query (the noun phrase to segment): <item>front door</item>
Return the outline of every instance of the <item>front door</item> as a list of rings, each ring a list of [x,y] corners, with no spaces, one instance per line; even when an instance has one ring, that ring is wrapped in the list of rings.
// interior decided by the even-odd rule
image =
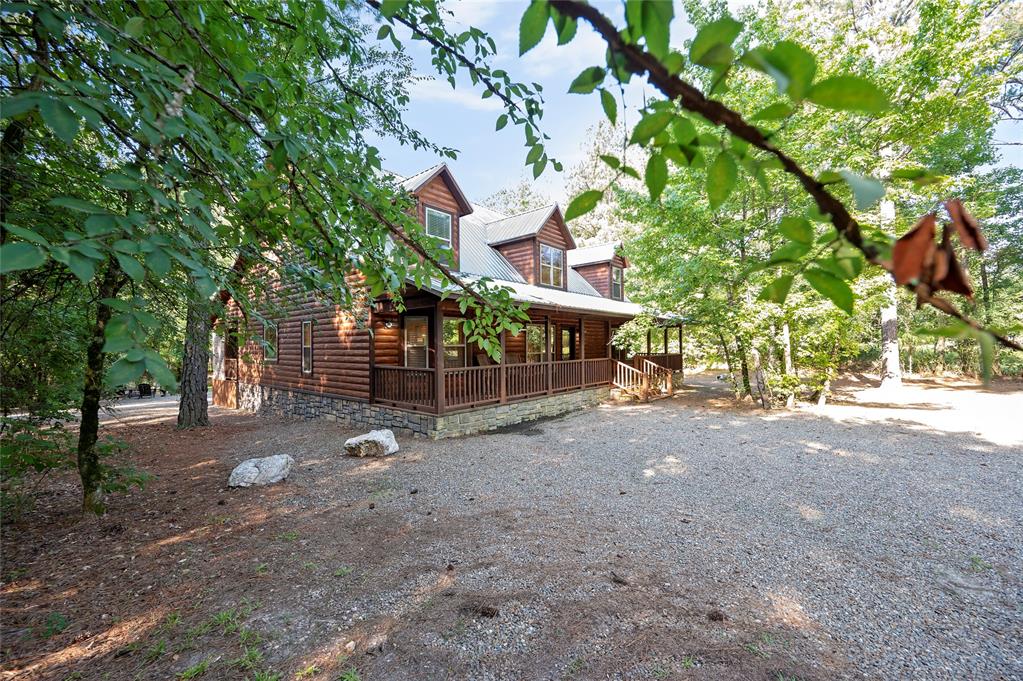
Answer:
[[[577,359],[576,348],[577,329],[575,325],[563,324],[559,324],[557,336],[556,358],[562,361]]]

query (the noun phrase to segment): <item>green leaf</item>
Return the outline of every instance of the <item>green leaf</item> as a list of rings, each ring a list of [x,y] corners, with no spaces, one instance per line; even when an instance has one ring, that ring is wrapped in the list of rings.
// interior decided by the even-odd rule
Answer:
[[[760,48],[752,50],[743,55],[742,62],[747,65],[768,75],[774,79],[780,94],[786,94],[794,100],[799,101],[805,97],[811,85],[817,69],[816,58],[809,52],[794,42],[782,40],[776,43],[772,49],[766,51]]]
[[[753,120],[774,120],[783,119],[789,116],[794,112],[794,108],[790,105],[783,102],[779,102],[770,105],[762,109],[753,115]]]
[[[670,34],[670,25],[674,16],[673,3],[665,0],[646,0],[641,7],[643,31],[646,41],[647,50],[656,58],[663,59],[667,56],[669,50]]]
[[[145,25],[145,18],[140,16],[135,16],[127,21],[124,26],[123,31],[133,38],[138,38],[142,35]]]
[[[847,170],[843,170],[838,172],[852,190],[855,198],[857,209],[862,211],[868,209],[884,196],[885,190],[882,184],[876,179],[871,177],[858,175]]]
[[[853,292],[847,283],[824,270],[817,268],[810,268],[803,273],[804,277],[811,286],[822,295],[830,300],[839,308],[851,315],[853,311]]]
[[[131,256],[119,253],[114,254],[123,271],[133,280],[140,283],[145,277],[145,270],[140,262]]]
[[[408,4],[408,0],[383,0],[380,4],[380,12],[384,17],[389,18],[394,16]]]
[[[569,43],[576,35],[578,24],[575,18],[556,12],[552,12],[552,15],[557,33],[559,46]]]
[[[717,156],[708,169],[706,181],[706,189],[711,208],[715,210],[722,205],[731,193],[738,178],[738,169],[735,161],[728,151],[723,150]]]
[[[63,141],[68,145],[72,144],[79,130],[79,121],[77,115],[66,105],[61,101],[50,97],[40,100],[39,109],[45,124]]]
[[[37,92],[32,91],[28,92],[24,92],[12,97],[5,97],[0,100],[0,117],[5,118],[13,118],[37,107],[40,100],[40,96]]]
[[[134,191],[140,189],[140,185],[138,181],[122,173],[114,172],[105,176],[102,181],[103,185],[109,188],[117,190],[123,190]]]
[[[586,94],[593,92],[605,79],[606,73],[605,69],[597,66],[593,66],[585,69],[574,79],[569,88],[569,93]]]
[[[169,273],[171,266],[170,259],[162,249],[158,248],[146,254],[145,258],[146,264],[150,270],[159,277],[164,277]]]
[[[630,141],[636,144],[644,144],[653,137],[665,129],[675,114],[670,111],[657,111],[655,112],[646,114],[636,125],[631,136]]]
[[[46,254],[39,246],[22,242],[9,243],[0,245],[0,273],[4,273],[35,268],[43,264],[46,260]]]
[[[818,105],[834,109],[872,113],[883,112],[891,107],[890,101],[874,84],[863,78],[848,75],[832,77],[819,82],[811,88],[806,98]]]
[[[779,225],[779,231],[790,240],[801,243],[812,244],[814,240],[814,231],[809,221],[804,218],[788,216],[782,219]]]
[[[621,161],[617,157],[609,155],[600,155],[600,159],[606,164],[613,169],[617,170],[621,165]]]
[[[156,353],[152,351],[147,351],[145,357],[145,367],[147,372],[154,377],[159,384],[165,388],[170,388],[176,385],[177,381],[173,373],[166,364],[165,360]]]
[[[107,380],[110,385],[117,386],[133,382],[141,376],[145,369],[145,361],[130,362],[125,358],[121,358],[112,364],[107,373]]]
[[[72,250],[68,255],[68,267],[75,276],[83,283],[87,283],[91,282],[95,275],[97,261]]]
[[[601,89],[600,92],[601,103],[605,114],[612,126],[616,125],[617,115],[617,102],[614,96],[606,89]]]
[[[784,304],[794,279],[793,275],[783,275],[764,287],[758,297],[759,300],[773,302],[780,305]]]
[[[392,29],[389,24],[383,24],[378,31],[377,36],[376,35],[377,40],[382,40],[388,37],[391,33]]]
[[[564,217],[566,222],[592,211],[603,196],[603,192],[598,190],[588,190],[575,197],[569,204],[565,212]]]
[[[667,163],[663,155],[659,153],[651,154],[646,167],[645,176],[645,181],[652,201],[657,201],[666,186],[668,175]]]
[[[548,20],[550,13],[550,8],[546,0],[533,0],[523,14],[520,21],[519,34],[519,55],[523,55],[540,43],[546,31]]]
[[[43,246],[49,246],[49,242],[43,237],[35,231],[8,223],[5,226],[9,232],[26,240]]]
[[[495,130],[498,131],[502,129],[507,125],[508,119],[508,114],[501,114],[498,118],[496,122],[496,126]]]
[[[728,16],[726,16],[702,26],[690,45],[689,54],[690,61],[705,66],[713,66],[730,63],[734,54],[731,49],[731,45],[742,30],[742,24]]]
[[[107,210],[90,202],[72,197],[61,196],[50,200],[48,203],[53,206],[62,207],[81,212],[93,214],[106,214]]]
[[[800,242],[790,242],[776,249],[769,260],[769,264],[776,264],[788,262],[796,262],[810,251],[811,245]]]

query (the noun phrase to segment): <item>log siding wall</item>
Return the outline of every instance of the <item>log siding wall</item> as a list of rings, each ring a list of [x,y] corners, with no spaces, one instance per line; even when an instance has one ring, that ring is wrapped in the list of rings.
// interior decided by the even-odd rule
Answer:
[[[442,176],[438,175],[417,193],[418,199],[417,209],[419,222],[426,226],[425,211],[427,207],[447,213],[451,216],[452,222],[451,234],[453,255],[453,260],[451,264],[457,268],[459,261],[459,205]]]

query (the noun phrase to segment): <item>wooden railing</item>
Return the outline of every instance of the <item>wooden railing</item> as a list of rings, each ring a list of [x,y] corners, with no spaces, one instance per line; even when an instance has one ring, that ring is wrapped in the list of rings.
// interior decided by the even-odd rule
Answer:
[[[621,389],[638,393],[645,398],[649,390],[650,381],[649,376],[640,370],[621,362],[616,362],[614,366],[614,376],[613,385]]]
[[[604,385],[611,385],[635,392],[646,398],[652,389],[670,389],[671,371],[649,360],[641,360],[639,369],[610,358],[522,363],[473,367],[455,367],[442,369],[444,400],[438,405],[435,369],[377,365],[373,370],[373,398],[376,402],[409,409],[433,412],[463,409]]]
[[[467,406],[474,406],[498,402],[500,398],[500,392],[501,370],[500,366],[479,366],[481,367],[447,368],[443,370],[445,386],[445,406],[453,408]]]
[[[583,384],[585,387],[610,384],[613,377],[613,365],[616,361],[611,358],[583,359]]]
[[[507,399],[521,399],[547,393],[547,363],[519,363],[505,365],[507,386]]]
[[[554,363],[552,369],[552,391],[561,391],[581,388],[583,384],[583,360],[562,360]]]
[[[436,394],[436,385],[434,369],[393,366],[375,366],[374,371],[374,397],[377,402],[387,403],[395,406],[419,410],[435,410],[437,405]]]
[[[683,356],[678,353],[639,353],[634,356],[634,367],[639,368],[642,361],[646,360],[665,368],[674,371],[679,371],[683,369]]]
[[[651,389],[660,392],[673,393],[673,371],[649,360],[643,360],[640,368],[643,373],[649,376],[649,385]]]

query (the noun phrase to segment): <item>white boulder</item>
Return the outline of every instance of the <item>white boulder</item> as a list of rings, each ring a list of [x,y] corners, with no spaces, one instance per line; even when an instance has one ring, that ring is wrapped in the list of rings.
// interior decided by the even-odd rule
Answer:
[[[289,455],[279,454],[267,457],[249,459],[239,464],[231,473],[228,483],[228,487],[242,487],[266,485],[281,481],[287,478],[294,463],[294,459]]]
[[[344,445],[345,453],[350,456],[363,457],[378,457],[397,453],[399,447],[391,430],[385,429],[381,430],[374,430],[362,435],[348,439]]]

